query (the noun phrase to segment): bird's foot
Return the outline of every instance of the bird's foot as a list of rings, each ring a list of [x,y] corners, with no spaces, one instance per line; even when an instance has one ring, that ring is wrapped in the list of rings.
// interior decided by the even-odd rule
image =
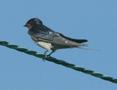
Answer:
[[[44,62],[47,57],[47,55],[44,55],[42,59]]]
[[[45,56],[41,59],[44,61],[46,61],[44,60],[50,57],[50,55],[49,55],[43,55]]]
[[[47,55],[48,50],[47,49],[44,53],[44,55],[42,59],[44,62],[45,60],[46,59],[51,57],[51,55],[56,51],[54,50],[48,54]]]

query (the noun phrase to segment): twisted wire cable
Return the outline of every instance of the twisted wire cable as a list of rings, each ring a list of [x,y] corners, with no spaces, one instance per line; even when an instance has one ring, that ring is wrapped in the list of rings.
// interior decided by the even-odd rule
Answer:
[[[106,76],[100,73],[96,73],[95,71],[86,69],[87,68],[79,67],[74,64],[69,63],[63,60],[60,60],[53,57],[48,57],[44,59],[46,59],[46,60],[54,63],[57,64],[64,66],[68,68],[70,68],[74,70],[79,71],[83,73],[88,74],[95,77],[105,80],[110,82],[115,83],[117,84],[117,79],[114,78],[109,76]],[[17,50],[17,51],[25,53],[39,58],[44,58],[44,55],[42,54],[38,54],[38,52],[26,49],[27,48],[21,48],[16,45],[10,44],[9,42],[5,41],[0,41],[0,45],[3,46],[4,46],[11,49]]]

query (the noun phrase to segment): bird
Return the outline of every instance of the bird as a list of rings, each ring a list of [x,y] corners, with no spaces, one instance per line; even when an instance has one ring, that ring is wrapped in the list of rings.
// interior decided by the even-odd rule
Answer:
[[[84,44],[88,42],[88,40],[86,39],[74,39],[64,35],[61,33],[53,31],[52,29],[43,24],[43,22],[38,18],[32,18],[30,19],[26,22],[24,26],[27,27],[28,31],[28,33],[31,37],[34,42],[39,46],[45,49],[44,56],[46,57],[44,58],[49,57],[56,51],[56,50],[70,48],[78,48],[84,45],[86,45]],[[50,52],[50,53],[47,52],[51,51]]]

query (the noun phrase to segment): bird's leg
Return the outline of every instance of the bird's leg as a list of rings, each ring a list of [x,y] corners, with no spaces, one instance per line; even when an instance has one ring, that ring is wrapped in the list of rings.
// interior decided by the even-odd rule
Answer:
[[[47,49],[44,53],[43,61],[44,59],[45,61],[45,57],[46,59],[48,55],[47,54],[48,50]]]
[[[48,51],[47,49],[44,53],[45,57],[46,56]]]
[[[46,56],[51,56],[55,51],[56,50],[52,50],[52,52],[51,52]]]

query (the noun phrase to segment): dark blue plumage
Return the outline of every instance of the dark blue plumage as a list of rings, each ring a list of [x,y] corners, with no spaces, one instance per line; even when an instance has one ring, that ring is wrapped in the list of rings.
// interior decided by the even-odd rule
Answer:
[[[50,55],[55,51],[59,49],[68,48],[78,47],[84,45],[82,44],[86,42],[89,40],[83,39],[73,39],[63,35],[63,34],[56,32],[44,25],[42,21],[40,19],[36,18],[33,18],[29,20],[25,25],[28,29],[28,33],[35,42],[40,46],[46,49],[45,55],[47,51],[52,50],[52,52],[48,55]]]

